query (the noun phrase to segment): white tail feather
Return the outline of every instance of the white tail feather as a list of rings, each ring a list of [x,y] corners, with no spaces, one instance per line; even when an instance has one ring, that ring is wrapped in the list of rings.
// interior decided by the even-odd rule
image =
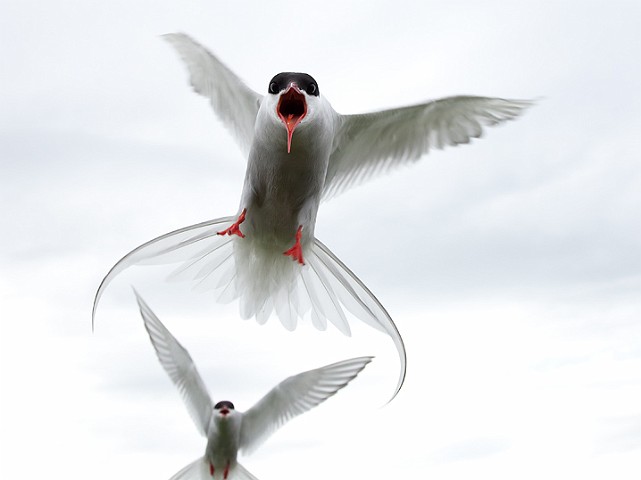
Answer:
[[[239,463],[236,464],[232,471],[230,471],[230,475],[227,480],[259,480]]]
[[[216,234],[234,222],[233,216],[187,227],[157,238],[135,249],[120,260],[109,272],[102,282],[95,297],[93,315],[106,286],[120,272],[133,264],[160,264],[182,262],[170,275],[169,279],[193,281],[195,290],[213,290],[219,302],[227,303],[238,298],[241,318],[255,317],[258,324],[264,324],[274,311],[285,328],[290,331],[296,328],[299,320],[309,316],[314,327],[325,331],[329,322],[345,335],[352,335],[346,311],[365,323],[391,337],[400,356],[401,370],[394,396],[398,393],[404,381],[406,365],[406,356],[403,341],[393,321],[383,306],[359,279],[317,239],[302,249],[306,264],[302,266],[284,254],[281,248],[248,237],[222,236]]]
[[[210,476],[209,464],[203,456],[188,465],[171,477],[170,480],[222,480],[224,475],[223,470],[216,472],[214,476]],[[239,463],[237,463],[231,467],[226,478],[229,480],[259,480]]]
[[[189,464],[174,475],[169,480],[209,480],[207,461],[202,457]]]

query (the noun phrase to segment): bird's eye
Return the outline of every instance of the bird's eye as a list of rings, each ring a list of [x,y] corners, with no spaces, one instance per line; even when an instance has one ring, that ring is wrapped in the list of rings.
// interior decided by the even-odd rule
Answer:
[[[315,84],[313,83],[312,83],[307,87],[306,92],[310,95],[314,95],[316,92],[317,88]]]
[[[271,82],[269,86],[269,92],[273,94],[277,94],[279,90],[277,85],[276,82]]]

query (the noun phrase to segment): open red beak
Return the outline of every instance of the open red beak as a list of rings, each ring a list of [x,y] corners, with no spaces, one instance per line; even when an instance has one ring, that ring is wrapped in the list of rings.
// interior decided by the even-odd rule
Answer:
[[[296,84],[292,82],[284,93],[280,97],[277,107],[277,114],[286,126],[288,135],[287,150],[290,154],[292,137],[294,130],[306,115],[307,111],[307,107],[304,94],[300,91]]]
[[[222,408],[221,410],[220,408],[220,412],[223,416],[227,416],[225,415],[229,414],[229,410],[226,408]]]

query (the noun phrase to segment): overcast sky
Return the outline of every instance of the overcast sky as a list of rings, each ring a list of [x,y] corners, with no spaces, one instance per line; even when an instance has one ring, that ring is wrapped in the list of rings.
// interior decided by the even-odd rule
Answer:
[[[142,325],[130,287],[133,283],[156,313],[191,353],[215,400],[228,399],[243,411],[286,376],[356,355],[376,355],[376,359],[353,384],[316,409],[285,426],[254,455],[240,460],[259,479],[397,478],[470,479],[637,479],[641,474],[641,236],[641,4],[637,1],[494,2],[454,1],[280,2],[0,0],[0,208],[3,232],[0,236],[1,478],[44,476],[53,479],[167,478],[204,452],[204,446],[178,395],[158,363]],[[239,320],[236,304],[221,306],[182,283],[164,283],[164,268],[133,268],[116,279],[103,298],[94,335],[89,325],[93,295],[104,273],[126,252],[159,234],[237,211],[246,160],[205,100],[190,90],[184,66],[159,34],[185,31],[212,50],[255,90],[264,93],[273,74],[288,70],[309,72],[339,113],[358,113],[458,94],[540,99],[520,120],[490,130],[473,144],[431,153],[420,162],[375,179],[320,206],[316,233],[384,303],[406,341],[409,365],[405,386],[393,403],[381,408],[393,390],[398,372],[397,356],[389,339],[364,326],[349,340],[336,331],[317,332],[308,324],[289,334],[274,317],[264,326]]]

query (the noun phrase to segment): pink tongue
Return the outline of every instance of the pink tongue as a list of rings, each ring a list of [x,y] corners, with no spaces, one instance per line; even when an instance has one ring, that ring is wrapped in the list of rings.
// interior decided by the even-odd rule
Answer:
[[[300,117],[297,117],[292,114],[288,114],[285,120],[288,135],[288,139],[287,150],[289,154],[291,150],[291,144],[293,132],[297,124]]]
[[[297,122],[298,118],[299,117],[295,117],[294,114],[288,114],[286,120],[286,122],[288,130],[290,130],[294,128]]]

